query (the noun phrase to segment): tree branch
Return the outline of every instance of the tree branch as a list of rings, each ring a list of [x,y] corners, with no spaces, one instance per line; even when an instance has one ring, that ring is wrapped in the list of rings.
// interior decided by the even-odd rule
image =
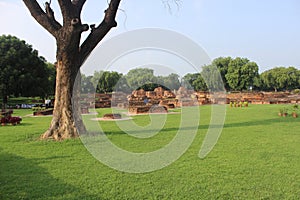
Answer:
[[[47,16],[52,19],[54,19],[54,12],[50,6],[51,3],[46,2],[45,4],[45,8]]]
[[[63,17],[63,23],[65,24],[69,24],[70,22],[70,21],[74,18],[79,16],[74,16],[73,7],[73,3],[72,5],[71,0],[58,0],[59,5],[60,7],[61,13]]]
[[[34,17],[37,22],[42,26],[50,33],[55,37],[56,37],[57,33],[58,30],[62,27],[59,22],[56,21],[54,17],[54,13],[52,9],[50,8],[50,4],[46,5],[46,13],[45,13],[37,2],[36,0],[23,0],[23,1],[33,17]]]
[[[105,11],[105,15],[103,20],[98,27],[92,27],[92,31],[86,39],[82,44],[80,50],[80,64],[82,64],[89,55],[91,52],[104,37],[110,30],[112,28],[117,26],[117,24],[116,20],[115,20],[119,5],[121,1],[122,0],[111,0],[108,7]]]
[[[83,5],[85,4],[86,0],[72,0],[72,4],[76,6],[78,6],[76,7],[80,10],[82,10]]]

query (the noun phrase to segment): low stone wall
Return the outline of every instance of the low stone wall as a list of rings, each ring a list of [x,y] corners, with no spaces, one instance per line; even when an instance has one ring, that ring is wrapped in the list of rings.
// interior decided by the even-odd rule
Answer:
[[[227,98],[232,102],[246,101],[253,104],[281,104],[300,103],[300,95],[293,95],[289,93],[285,92],[276,92],[278,93],[270,92],[259,92],[255,93],[235,93],[227,94]]]
[[[105,119],[121,119],[122,118],[121,114],[115,113],[116,114],[110,113],[108,114],[106,114],[102,117]]]
[[[145,106],[141,106],[129,107],[129,113],[132,114],[139,114],[156,113],[167,113],[168,111],[167,107],[163,106],[156,105],[150,106],[152,105],[143,105]]]
[[[41,116],[52,115],[53,113],[53,109],[49,109],[45,110],[35,111],[33,113],[34,116]]]
[[[231,102],[246,102],[254,104],[283,104],[294,103],[292,104],[300,103],[300,95],[298,94],[293,95],[289,93],[285,92],[235,92],[225,94],[223,93],[196,92],[192,90],[188,90],[183,87],[179,88],[179,90],[173,92],[160,87],[152,91],[137,90],[133,91],[130,95],[124,93],[102,94],[96,94],[94,99],[90,96],[87,95],[84,100],[82,100],[84,106],[99,108],[108,108],[112,106],[123,108],[138,107],[148,105],[159,105],[167,107],[168,109],[176,107],[201,105],[214,104],[228,104]]]

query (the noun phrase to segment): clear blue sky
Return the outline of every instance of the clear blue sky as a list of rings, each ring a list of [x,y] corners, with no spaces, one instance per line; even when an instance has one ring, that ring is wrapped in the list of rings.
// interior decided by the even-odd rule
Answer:
[[[118,13],[118,27],[109,33],[108,38],[123,32],[141,28],[147,28],[151,27],[160,28],[164,28],[178,32],[187,36],[204,48],[209,56],[213,59],[220,56],[246,57],[255,62],[259,65],[261,71],[277,66],[291,66],[300,67],[300,0],[182,0],[178,8],[172,3],[171,13],[164,5],[162,0],[122,0],[120,8],[123,10]],[[54,62],[55,58],[55,40],[41,27],[32,18],[21,0],[0,0],[0,34],[11,34],[23,39],[30,44],[36,49],[50,62]],[[90,24],[99,23],[102,19],[104,11],[106,7],[106,0],[88,0],[82,14],[83,22]],[[57,19],[60,19],[59,12],[56,12]],[[56,4],[56,0],[52,0],[52,4]],[[46,0],[38,1],[42,3]]]

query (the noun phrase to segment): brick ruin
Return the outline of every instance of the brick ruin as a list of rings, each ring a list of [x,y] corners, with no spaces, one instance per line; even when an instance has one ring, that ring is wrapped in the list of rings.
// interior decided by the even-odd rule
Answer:
[[[253,92],[249,93],[233,93],[227,94],[227,102],[248,102],[252,104],[295,104],[300,103],[300,95],[298,94],[292,94],[288,92]]]
[[[212,104],[228,104],[231,102],[247,102],[251,104],[293,104],[300,103],[300,94],[293,94],[286,92],[243,92],[223,94],[219,93],[200,92],[196,92],[192,90],[188,90],[184,87],[180,87],[179,90],[175,91],[166,90],[161,87],[157,87],[154,91],[135,90],[129,95],[122,92],[118,92],[111,94],[98,94],[85,96],[82,100],[82,105],[89,108],[103,108],[116,107],[124,109],[128,109],[129,113],[133,114],[150,113],[161,113],[168,112],[169,109],[185,106],[194,106]]]
[[[102,117],[105,119],[121,119],[122,118],[121,114],[115,113],[117,114],[110,113],[108,114],[106,114]]]
[[[168,109],[177,107],[178,101],[176,98],[176,95],[172,92],[168,90],[164,90],[162,87],[158,87],[153,91],[145,91],[142,89],[133,91],[131,95],[128,96],[128,109],[129,113],[133,114],[150,113],[164,113],[168,112]]]

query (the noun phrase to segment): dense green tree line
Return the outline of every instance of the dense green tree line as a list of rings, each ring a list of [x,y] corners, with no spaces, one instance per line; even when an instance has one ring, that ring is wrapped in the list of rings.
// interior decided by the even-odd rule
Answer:
[[[91,88],[87,89],[88,87],[83,87],[83,92],[90,92],[92,87],[96,88],[96,92],[106,92],[119,91],[130,92],[135,89],[154,90],[156,87],[161,86],[171,90],[176,90],[182,85],[189,89],[193,89],[197,91],[206,91],[210,90],[214,91],[218,91],[226,89],[226,91],[247,91],[252,90],[275,91],[279,91],[299,89],[300,87],[300,71],[294,67],[276,67],[259,74],[258,69],[258,65],[254,62],[252,62],[246,58],[219,57],[212,61],[210,65],[203,66],[201,72],[197,73],[188,73],[180,79],[179,75],[173,73],[166,76],[154,76],[154,70],[146,68],[139,68],[131,70],[126,75],[116,72],[111,72],[107,71],[95,72],[93,76],[87,77],[83,76],[83,82],[90,82],[89,84],[85,83],[85,85]]]
[[[154,76],[154,69],[144,68],[138,68],[130,70],[127,74],[124,75],[120,73],[113,71],[95,71],[93,76],[88,76],[82,75],[82,92],[86,93],[89,92],[94,91],[102,93],[107,93],[111,92],[116,91],[130,92],[137,89],[143,89],[147,91],[153,91],[155,88],[160,86],[170,90],[179,89],[180,85],[179,75],[172,73],[166,76]]]
[[[238,57],[234,59],[230,57],[221,57],[214,59],[211,65],[204,66],[201,73],[188,74],[183,77],[183,81],[184,85],[189,85],[190,89],[200,90],[204,91],[208,90],[207,84],[211,85],[213,83],[207,83],[207,82],[217,80],[213,76],[217,73],[212,70],[217,68],[220,73],[223,82],[222,84],[227,91],[243,91],[252,90],[275,91],[279,91],[299,89],[300,87],[300,71],[294,67],[276,67],[259,74],[258,69],[258,65],[254,62],[249,61],[247,58],[242,58]],[[211,78],[205,82],[203,78],[208,72]]]
[[[259,85],[261,90],[268,90],[279,91],[288,90],[299,89],[300,87],[300,70],[299,70],[294,67],[286,67],[288,68],[282,67],[277,67],[272,69],[271,69],[264,72],[260,75]]]
[[[27,97],[32,96],[39,96],[43,98],[49,95],[54,95],[55,79],[55,68],[53,64],[47,63],[45,59],[38,55],[38,51],[33,49],[31,45],[25,43],[25,41],[21,40],[16,37],[8,35],[9,36],[3,35],[0,38],[0,95],[2,98],[2,105],[6,105],[8,96],[16,96],[14,97],[23,96]]]

